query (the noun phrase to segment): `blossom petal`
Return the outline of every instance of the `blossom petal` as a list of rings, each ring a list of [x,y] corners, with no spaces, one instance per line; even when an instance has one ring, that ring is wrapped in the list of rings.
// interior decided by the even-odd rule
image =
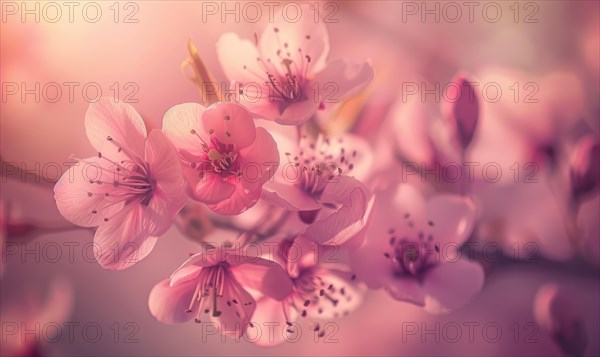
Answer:
[[[278,264],[272,261],[256,257],[241,256],[229,256],[228,261],[231,265],[230,271],[241,285],[260,292],[265,295],[273,298],[277,300],[281,300],[287,297],[292,291],[292,283],[286,271]]]
[[[190,194],[192,198],[206,204],[216,204],[230,197],[236,191],[236,185],[233,184],[223,179],[221,175],[217,173],[209,173],[200,178],[198,170],[188,168],[183,170],[189,186]]]
[[[395,300],[407,302],[419,306],[425,306],[425,293],[421,284],[415,279],[411,277],[401,278],[396,278],[390,275],[384,278],[388,281],[384,286],[386,290]]]
[[[315,113],[320,106],[321,102],[320,100],[316,100],[310,96],[304,100],[293,102],[286,103],[282,112],[278,116],[274,118],[275,122],[276,122],[282,125],[298,125],[302,124],[311,118]]]
[[[240,284],[229,271],[224,278],[222,296],[217,296],[218,301],[216,305],[218,312],[210,314],[211,321],[217,323],[222,332],[234,332],[239,337],[244,333],[250,322],[251,317],[256,307],[256,303],[252,297]],[[201,305],[200,309],[204,309]]]
[[[273,177],[279,165],[279,153],[277,148],[277,144],[271,135],[263,128],[256,128],[256,139],[253,144],[240,151],[238,161],[243,174],[241,178],[241,182],[245,189],[253,191],[263,186],[267,181]]]
[[[365,225],[367,218],[365,214],[367,211],[369,202],[368,197],[370,194],[365,186],[357,180],[346,176],[341,175],[334,178],[339,182],[331,182],[327,184],[320,198],[322,202],[339,205],[341,204],[341,208],[323,219],[319,219],[314,223],[308,227],[304,234],[305,237],[321,244],[338,245],[343,243],[362,230]]]
[[[324,207],[312,197],[308,195],[303,191],[294,185],[277,183],[277,182],[266,184],[262,192],[262,198],[272,204],[288,210],[299,211],[305,211],[316,210]]]
[[[88,138],[93,147],[104,155],[111,158],[115,159],[119,157],[119,145],[125,146],[132,151],[139,157],[143,157],[145,140],[147,134],[144,122],[140,116],[134,108],[128,104],[121,102],[116,102],[108,97],[104,97],[94,103],[91,103],[85,116],[85,125]],[[108,136],[113,139],[113,144],[107,141]]]
[[[374,70],[369,62],[364,62],[359,64],[355,63],[351,63],[343,59],[339,59],[329,63],[322,71],[317,74],[314,80],[318,86],[320,99],[326,104],[331,102],[335,103],[357,93],[367,85],[372,79],[374,75]]]
[[[248,336],[257,336],[257,339],[252,341],[259,346],[276,346],[286,341],[287,334],[290,333],[290,339],[294,337],[291,333],[287,332],[288,328],[287,322],[293,323],[298,315],[294,309],[289,308],[286,302],[273,299],[265,296],[261,298],[256,302],[257,306],[251,320],[253,325],[259,326],[256,333],[250,332],[254,326],[248,326]],[[273,328],[273,334],[267,330]]]
[[[230,102],[219,102],[210,106],[204,113],[202,117],[202,122],[205,130],[212,135],[222,144],[232,144],[238,150],[242,149],[249,146],[255,141],[256,135],[256,130],[254,121],[250,114],[245,108],[238,104]]]
[[[308,15],[313,13],[309,4],[303,4],[299,7],[301,10],[299,18],[296,22],[289,21],[281,12],[276,14],[274,21],[267,26],[261,36],[259,44],[260,52],[261,56],[265,59],[269,58],[273,61],[280,57],[290,58],[300,68],[303,62],[306,66],[307,60],[305,56],[310,56],[309,73],[317,73],[324,65],[329,52],[329,37],[327,29],[323,21],[319,21],[315,22],[313,17]],[[281,73],[285,73],[283,66],[280,66]]]
[[[235,190],[230,197],[217,203],[211,204],[207,204],[207,207],[216,213],[224,215],[236,215],[245,211],[256,204],[260,198],[262,189],[251,191],[246,190],[241,184],[235,185]]]
[[[150,235],[161,235],[170,227],[176,215],[181,209],[187,200],[185,192],[185,181],[183,178],[181,166],[174,147],[161,131],[157,130],[152,130],[148,137],[146,145],[146,158],[149,165],[152,177],[156,183],[152,198],[145,209],[149,216],[147,220],[153,224],[149,229]]]
[[[202,140],[207,141],[209,137],[208,133],[204,130],[204,126],[200,125],[200,121],[206,108],[197,103],[185,103],[171,107],[165,114],[163,118],[162,130],[179,152],[185,152],[193,156],[202,155],[202,142],[198,136],[202,137]]]
[[[148,218],[138,204],[127,208],[99,226],[94,237],[94,243],[98,249],[94,249],[95,258],[104,269],[121,270],[127,268],[145,258],[153,248],[156,242],[157,237],[150,236],[147,228],[153,224],[148,222]]]
[[[190,320],[194,315],[191,313],[186,312],[192,299],[196,286],[196,282],[191,281],[184,284],[173,286],[169,286],[169,279],[166,279],[154,286],[149,295],[148,304],[151,314],[159,321],[166,324],[172,324],[184,322]]]
[[[54,187],[55,199],[59,211],[64,218],[76,225],[86,227],[94,227],[100,225],[105,218],[109,218],[122,210],[124,206],[124,202],[115,201],[112,196],[106,196],[115,190],[110,184],[98,184],[98,181],[107,182],[114,182],[115,176],[111,170],[104,168],[105,163],[99,157],[92,157],[78,162],[71,167],[61,177]]]
[[[483,270],[479,264],[462,261],[439,264],[430,270],[427,274],[423,283],[423,288],[426,294],[425,301],[425,310],[431,313],[445,313],[463,306],[469,302],[481,291],[484,281],[484,274]]]
[[[202,266],[195,264],[188,264],[179,268],[170,276],[169,281],[170,286],[174,286],[196,279],[200,274],[202,270]]]
[[[435,196],[428,201],[426,206],[428,220],[434,239],[442,245],[451,243],[456,246],[460,246],[468,239],[472,232],[476,221],[476,209],[474,204],[469,198],[457,195],[445,194],[441,194]]]
[[[255,83],[260,85],[266,81],[266,75],[263,68],[259,64],[257,60],[259,56],[258,50],[254,44],[247,40],[243,40],[233,33],[225,33],[219,39],[216,44],[216,52],[224,72],[228,79],[233,80],[243,85],[250,82]],[[263,78],[258,76],[265,76]]]

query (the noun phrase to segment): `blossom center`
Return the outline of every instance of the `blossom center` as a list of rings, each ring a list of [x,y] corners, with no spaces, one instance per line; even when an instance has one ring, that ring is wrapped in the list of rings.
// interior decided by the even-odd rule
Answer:
[[[322,314],[328,308],[336,308],[340,302],[349,302],[354,298],[344,285],[340,285],[335,282],[329,281],[320,276],[318,272],[312,269],[308,269],[300,273],[299,277],[292,279],[294,292],[290,298],[291,306],[299,312],[303,318],[307,316],[307,308],[311,308],[316,309],[317,313]],[[350,311],[344,310],[340,313],[346,316]],[[335,312],[333,316],[337,317],[340,312]],[[353,275],[351,281],[357,277]]]
[[[99,214],[106,206],[101,205],[110,205],[116,202],[123,202],[127,205],[134,203],[140,204],[144,206],[148,206],[153,196],[156,185],[156,181],[152,178],[149,164],[136,153],[121,143],[109,136],[105,139],[117,148],[117,152],[122,154],[126,157],[119,161],[115,161],[107,157],[100,152],[96,156],[106,164],[99,167],[100,172],[99,177],[88,180],[89,184],[98,186],[107,185],[113,186],[110,190],[103,190],[93,189],[87,192],[88,199],[96,199],[97,195],[102,194],[105,199],[99,202],[98,206],[91,210],[91,214]],[[85,163],[94,167],[98,167],[96,163]],[[103,222],[108,222],[110,217],[105,217]],[[107,196],[111,198],[108,203],[106,200]]]
[[[232,309],[239,318],[243,312],[243,306],[251,305],[253,301],[251,297],[241,286],[236,280],[229,270],[229,265],[225,262],[221,262],[213,266],[202,268],[198,278],[198,282],[186,313],[191,313],[196,306],[197,310],[195,321],[197,323],[201,323],[203,315],[210,317],[217,317],[221,316],[225,309]],[[231,299],[225,300],[224,295]]]
[[[243,69],[249,71],[253,76],[257,78],[269,87],[269,97],[271,101],[275,101],[287,103],[301,101],[307,99],[307,93],[303,93],[308,74],[308,70],[311,62],[311,56],[304,53],[301,47],[293,49],[288,42],[282,41],[279,35],[279,28],[273,29],[277,38],[278,46],[275,51],[274,58],[262,56],[256,58],[259,68],[264,74],[258,73],[243,65]],[[307,34],[304,39],[308,41],[312,38]]]
[[[389,241],[389,250],[384,253],[384,257],[390,261],[394,274],[398,277],[413,277],[420,280],[427,271],[438,263],[439,259],[439,244],[434,242],[434,238],[432,234],[425,234],[423,230],[415,230],[413,222],[409,220],[409,216],[405,216],[408,222],[408,226],[410,229],[404,232],[405,234],[402,238],[398,239],[393,229],[389,231],[390,236]],[[433,225],[431,221],[428,224]]]
[[[199,170],[202,177],[207,174],[212,173],[219,173],[228,176],[238,176],[240,173],[237,161],[238,153],[235,149],[233,144],[224,144],[219,141],[214,134],[214,132],[210,132],[210,138],[207,143],[195,130],[191,130],[191,134],[197,136],[200,140],[203,153],[199,160],[189,163],[193,168]]]
[[[296,183],[300,189],[309,195],[316,198],[320,197],[327,184],[338,182],[338,176],[353,170],[354,166],[350,159],[357,157],[357,151],[352,151],[349,156],[343,144],[343,139],[333,140],[327,137],[318,137],[316,141],[312,141],[304,134],[300,140],[300,149],[297,155],[294,156],[290,153],[285,153],[288,158],[288,161],[298,168],[298,175]]]

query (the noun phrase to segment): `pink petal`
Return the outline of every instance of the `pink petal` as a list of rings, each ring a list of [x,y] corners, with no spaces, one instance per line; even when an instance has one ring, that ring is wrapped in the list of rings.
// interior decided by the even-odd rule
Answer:
[[[448,244],[454,246],[460,246],[468,239],[472,232],[476,221],[476,209],[472,201],[468,198],[463,196],[447,194],[441,194],[435,196],[428,201],[426,206],[429,227],[435,241],[443,245]]]
[[[368,197],[370,194],[365,186],[354,178],[341,175],[336,177],[337,183],[332,182],[327,184],[320,198],[321,202],[334,204],[342,206],[338,210],[326,217],[318,220],[307,228],[304,234],[305,237],[321,244],[338,245],[343,243],[362,230],[368,218],[365,214],[368,208]]]
[[[236,191],[236,185],[227,181],[222,178],[221,174],[215,173],[209,173],[202,177],[199,176],[199,171],[197,170],[188,168],[184,170],[185,177],[190,186],[191,195],[193,199],[197,200],[206,204],[217,204],[229,198]]]
[[[205,130],[215,136],[221,144],[233,144],[238,151],[252,144],[256,137],[256,131],[254,121],[246,109],[240,105],[230,102],[219,102],[210,106],[204,113],[202,117],[202,121]]]
[[[277,117],[273,118],[276,122],[282,125],[298,125],[302,124],[311,118],[315,114],[321,103],[320,99],[315,100],[309,92],[307,99],[295,102],[286,103],[282,112]]]
[[[170,277],[169,280],[169,285],[173,287],[174,286],[182,284],[195,279],[199,276],[202,270],[202,266],[195,264],[190,264],[179,267]]]
[[[307,61],[304,56],[310,56],[309,73],[315,73],[319,71],[325,63],[329,50],[329,38],[327,29],[323,21],[315,22],[313,16],[309,15],[314,13],[309,4],[301,4],[302,14],[297,21],[293,22],[286,19],[281,12],[277,13],[273,22],[268,25],[263,32],[260,39],[259,46],[261,55],[264,59],[268,58],[275,59],[279,57],[278,53],[279,49],[282,57],[290,57],[300,68],[300,64]],[[282,66],[280,66],[281,73],[285,73]]]
[[[212,322],[216,323],[223,334],[228,333],[232,333],[239,337],[244,333],[250,322],[250,319],[253,314],[256,307],[256,303],[252,297],[240,284],[230,272],[225,274],[222,295],[217,298],[217,308],[220,313],[218,316],[211,312],[209,317]],[[200,311],[209,307],[205,304],[212,304],[212,300],[205,302],[201,302]]]
[[[298,277],[301,271],[312,267],[332,256],[337,252],[337,247],[335,247],[320,245],[302,236],[298,236],[292,240],[294,241],[288,241],[282,240],[279,249],[285,260],[285,265],[290,276],[294,278]]]
[[[276,143],[272,136],[263,128],[256,128],[256,139],[253,144],[240,151],[238,161],[243,174],[241,178],[242,185],[247,189],[253,191],[263,186],[267,181],[273,177],[279,165],[279,154]]]
[[[234,83],[230,86],[235,89],[235,86],[242,86],[238,88],[243,92],[236,99],[256,118],[272,121],[280,117],[281,113],[289,104],[286,102],[282,102],[271,97],[273,90],[269,85],[265,85],[263,81],[267,79],[258,79],[248,85],[248,81],[245,85]]]
[[[128,104],[121,102],[117,102],[107,97],[103,97],[99,101],[90,104],[85,116],[85,125],[88,138],[93,147],[104,155],[111,158],[119,157],[117,143],[126,147],[133,151],[138,157],[143,157],[146,134],[145,124],[140,116],[133,107]],[[114,144],[107,141],[108,136],[113,139]]]
[[[418,227],[423,227],[427,224],[426,215],[426,210],[428,206],[421,192],[415,187],[409,184],[400,184],[394,194],[392,204],[394,209],[393,216],[395,217],[409,215],[412,222]],[[398,228],[393,226],[387,228]],[[396,219],[396,224],[400,223]]]
[[[54,187],[55,198],[58,209],[62,216],[69,221],[79,226],[88,227],[94,227],[99,225],[103,222],[104,218],[111,217],[122,210],[124,206],[124,202],[118,202],[112,197],[107,197],[105,193],[110,193],[115,189],[109,184],[97,184],[96,181],[101,181],[112,182],[115,178],[111,170],[104,168],[107,163],[97,157],[92,157],[78,162],[67,171],[61,177]]]
[[[175,270],[170,277],[172,287],[173,286],[195,278],[200,274],[201,268],[214,266],[228,259],[229,255],[238,256],[239,254],[239,250],[235,248],[204,246],[202,250],[188,258],[180,267]]]
[[[295,321],[297,315],[296,310],[288,307],[286,302],[280,301],[267,297],[263,297],[257,301],[257,306],[251,320],[253,325],[257,325],[257,332],[252,331],[253,327],[248,327],[248,336],[257,336],[256,341],[252,339],[255,344],[259,346],[276,346],[286,341],[288,325],[285,323]],[[290,332],[289,338],[296,338]],[[274,330],[270,331],[271,327]]]
[[[227,77],[229,79],[242,84],[249,82],[261,84],[266,80],[256,75],[265,76],[264,69],[258,63],[257,59],[259,55],[257,48],[249,41],[240,39],[235,33],[225,33],[218,40],[216,46],[216,50],[221,66]]]
[[[228,262],[232,265],[230,271],[241,285],[260,292],[265,295],[273,298],[277,300],[282,300],[288,296],[292,291],[292,283],[286,271],[278,264],[272,261],[256,257],[240,256],[233,256],[228,257]]]
[[[178,285],[173,287],[169,286],[169,279],[166,279],[154,286],[149,295],[148,304],[151,314],[159,321],[166,324],[172,324],[184,322],[190,320],[195,314],[185,312],[187,311],[197,284],[194,280],[187,283]]]
[[[157,130],[153,130],[149,135],[146,144],[146,158],[149,165],[152,177],[156,183],[152,198],[146,210],[149,215],[148,221],[152,222],[156,229],[149,228],[149,233],[153,235],[160,235],[166,231],[171,225],[176,215],[181,209],[187,200],[187,196],[185,192],[185,184],[179,159],[173,146],[163,133]]]
[[[209,135],[204,129],[203,125],[199,123],[206,108],[199,104],[195,103],[186,103],[174,106],[167,111],[164,116],[162,129],[166,136],[173,144],[179,152],[185,152],[192,156],[196,156],[202,154],[202,141],[197,137],[200,136],[204,141],[208,141]],[[192,134],[193,130],[197,134]]]
[[[460,261],[452,263],[445,263],[439,264],[433,268],[426,274],[423,286],[426,295],[425,302],[425,310],[431,313],[445,313],[463,306],[469,302],[481,291],[484,281],[484,274],[483,270],[479,264],[471,263],[464,261]]]
[[[424,290],[421,284],[415,279],[411,277],[401,278],[395,277],[392,275],[387,275],[385,278],[386,284],[384,284],[384,288],[390,295],[390,296],[396,300],[410,303],[414,305],[423,307],[426,303],[425,302],[426,298]]]
[[[390,117],[392,121],[392,129],[390,134],[393,135],[393,142],[397,147],[400,155],[409,163],[417,165],[417,170],[421,164],[429,166],[433,162],[435,154],[435,148],[431,140],[431,136],[430,132],[431,128],[430,124],[433,114],[429,109],[427,105],[421,101],[420,96],[416,95],[409,97],[405,104],[401,99],[397,101],[390,110]],[[389,147],[384,147],[384,150],[389,150]],[[409,170],[408,166],[403,170]]]
[[[147,229],[155,223],[150,222],[139,205],[132,205],[109,219],[108,222],[103,222],[96,231],[94,238],[95,247],[94,252],[95,257],[99,264],[105,269],[120,270],[127,268],[145,258],[153,248],[156,242],[157,237],[151,237]]]
[[[311,196],[307,194],[295,185],[292,183],[288,184],[276,182],[268,183],[264,186],[263,191],[262,198],[270,203],[285,209],[296,211],[303,211],[314,210],[322,208],[322,204],[318,202]],[[277,174],[277,175],[281,174],[281,171]]]
[[[217,203],[211,204],[207,204],[207,207],[216,213],[224,215],[235,215],[240,214],[256,204],[261,196],[261,189],[251,191],[245,190],[239,182],[235,186],[235,190],[230,197]]]
[[[372,79],[374,75],[374,70],[369,62],[365,62],[358,64],[349,62],[345,60],[339,59],[328,63],[323,70],[316,75],[314,81],[318,86],[320,99],[327,105],[328,101],[337,103],[337,102],[357,93],[365,87]]]

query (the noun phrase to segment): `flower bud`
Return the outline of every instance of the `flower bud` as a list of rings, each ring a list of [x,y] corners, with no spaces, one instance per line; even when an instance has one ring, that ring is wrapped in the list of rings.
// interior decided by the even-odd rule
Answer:
[[[458,143],[464,149],[470,144],[473,138],[477,125],[479,113],[479,104],[474,88],[464,75],[459,74],[453,79],[452,84],[447,88],[446,93],[447,100],[443,101],[441,110],[444,117],[454,129],[454,134]]]
[[[597,188],[600,181],[600,147],[598,142],[593,137],[589,136],[581,139],[577,144],[574,155],[571,161],[570,169],[571,189],[573,197],[578,198],[593,191]]]

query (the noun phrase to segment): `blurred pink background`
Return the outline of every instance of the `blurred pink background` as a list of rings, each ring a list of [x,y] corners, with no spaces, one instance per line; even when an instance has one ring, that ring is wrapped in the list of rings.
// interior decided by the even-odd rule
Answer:
[[[560,350],[543,330],[529,330],[534,319],[532,305],[537,289],[545,283],[556,282],[568,292],[583,314],[589,342],[585,355],[599,355],[600,287],[596,269],[575,261],[568,264],[516,264],[487,271],[484,291],[467,307],[443,316],[432,316],[408,304],[397,302],[381,291],[370,291],[361,309],[337,322],[329,342],[314,341],[309,330],[301,341],[269,349],[213,334],[203,343],[200,327],[193,324],[166,326],[152,318],[147,307],[148,292],[157,282],[165,278],[198,246],[173,227],[144,261],[125,271],[106,271],[86,257],[93,234],[83,229],[42,235],[22,245],[10,242],[5,248],[0,311],[4,325],[11,310],[24,302],[29,294],[42,301],[55,278],[70,287],[73,303],[61,321],[79,322],[71,340],[63,324],[62,337],[42,343],[43,354],[61,356],[102,355],[106,356],[271,355],[484,355],[543,356],[562,355]],[[181,71],[188,39],[192,39],[205,62],[220,82],[225,81],[213,45],[224,32],[234,32],[247,39],[262,31],[268,20],[266,14],[256,23],[211,15],[204,22],[202,1],[148,1],[118,2],[120,21],[114,22],[113,2],[95,2],[103,11],[98,23],[87,22],[80,12],[86,2],[78,2],[72,24],[62,1],[62,18],[54,24],[42,16],[37,24],[33,15],[11,14],[13,8],[2,1],[0,72],[2,79],[0,150],[3,161],[16,163],[30,170],[48,169],[40,174],[58,178],[52,162],[64,168],[74,153],[83,158],[94,153],[85,136],[83,118],[89,103],[80,90],[87,83],[98,83],[105,95],[114,95],[113,83],[117,83],[121,100],[135,89],[133,104],[151,127],[160,128],[163,113],[174,104],[199,100],[199,92]],[[482,82],[519,83],[531,81],[539,84],[539,104],[485,103],[483,115],[500,116],[499,111],[525,129],[545,137],[572,127],[569,120],[585,122],[597,138],[600,110],[600,6],[596,1],[536,1],[536,24],[522,21],[530,10],[520,2],[520,18],[516,23],[509,2],[499,2],[504,14],[498,22],[487,21],[481,16],[482,1],[471,23],[463,6],[462,18],[455,23],[412,15],[403,21],[407,5],[400,1],[337,1],[337,23],[328,23],[331,39],[331,57],[371,58],[377,76],[368,89],[371,102],[385,107],[401,95],[399,83],[425,80],[446,83],[460,70],[472,74]],[[10,206],[10,218],[55,228],[66,225],[55,207],[51,184],[24,183],[2,175],[1,201]],[[63,95],[55,102],[11,92],[13,83],[25,83],[28,88],[53,82],[59,83]],[[516,142],[481,143],[490,146],[485,159],[500,161],[505,151],[520,145]],[[369,117],[364,131],[374,145],[378,139],[373,134],[387,111]],[[83,326],[91,323],[101,327],[101,337],[94,343],[94,330],[84,331]],[[3,355],[9,355],[6,328],[3,324]],[[71,103],[65,82],[77,82]],[[123,18],[134,9],[137,23],[124,23]],[[423,335],[422,330],[434,330],[439,325],[439,341],[434,333]],[[407,325],[419,327],[417,334],[408,334]],[[477,321],[472,339],[467,325]],[[461,337],[455,340],[455,324],[460,325]],[[499,325],[501,336],[495,342],[495,328]],[[559,111],[561,115],[554,122],[550,118]]]

